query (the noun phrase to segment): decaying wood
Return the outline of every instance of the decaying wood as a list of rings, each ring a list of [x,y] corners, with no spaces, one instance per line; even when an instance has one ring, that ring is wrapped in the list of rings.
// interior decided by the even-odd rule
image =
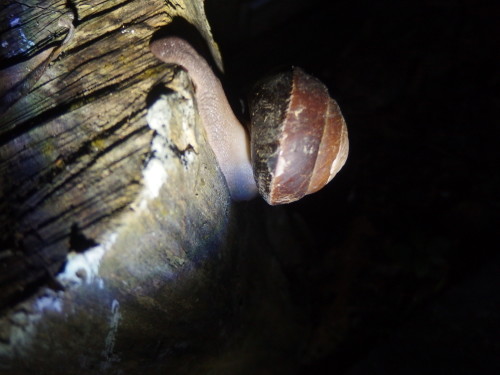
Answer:
[[[21,45],[21,31],[34,40],[27,48],[2,50],[2,70],[13,64],[34,59],[49,46],[62,42],[65,30],[57,26],[57,18],[72,13],[76,32],[59,57],[52,62],[30,91],[3,114],[0,120],[0,221],[4,230],[0,235],[0,371],[5,374],[37,373],[41,374],[136,373],[204,373],[215,368],[221,373],[257,373],[259,368],[274,369],[274,374],[293,369],[295,353],[306,327],[299,324],[300,314],[291,303],[286,279],[268,240],[267,226],[280,211],[263,214],[270,219],[253,220],[257,210],[267,210],[260,202],[248,204],[243,211],[231,205],[227,188],[196,117],[193,89],[186,74],[156,60],[147,48],[153,34],[179,15],[194,24],[205,39],[218,65],[223,66],[204,14],[202,1],[80,1],[12,2],[1,12],[3,45]],[[264,325],[259,334],[254,333],[256,325]],[[252,232],[260,226],[262,236]],[[271,325],[279,332],[265,330]]]
[[[30,268],[38,269],[38,277],[49,278],[58,272],[66,257],[68,241],[72,232],[96,239],[116,213],[125,210],[137,196],[141,188],[141,168],[148,160],[153,131],[145,124],[146,95],[160,79],[166,68],[149,53],[148,44],[153,32],[187,8],[182,3],[166,5],[163,1],[151,2],[146,6],[140,2],[109,2],[85,3],[76,4],[76,32],[73,41],[67,46],[62,57],[51,65],[31,92],[17,103],[3,116],[1,129],[2,191],[4,205],[2,222],[9,225],[4,242],[12,244],[11,255],[6,259],[13,274],[21,274],[14,265],[27,262]],[[16,24],[24,25],[23,20],[44,20],[50,15],[49,25],[56,24],[56,18],[72,10],[62,8],[65,2],[59,2],[43,7],[20,7],[17,2],[5,11],[20,19]],[[26,33],[34,34],[32,22],[27,22]],[[15,31],[11,30],[8,41],[13,44]],[[25,289],[30,280],[23,280],[27,285],[20,284],[17,289]],[[22,251],[21,262],[17,254]],[[10,300],[10,294],[3,301]]]

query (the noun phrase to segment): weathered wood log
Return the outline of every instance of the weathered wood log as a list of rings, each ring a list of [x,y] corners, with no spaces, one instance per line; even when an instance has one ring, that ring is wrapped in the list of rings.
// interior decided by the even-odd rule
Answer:
[[[304,311],[292,303],[292,288],[286,275],[300,262],[296,238],[285,212],[256,201],[234,206],[198,119],[191,85],[186,73],[160,63],[149,51],[148,44],[154,32],[167,25],[174,16],[181,16],[197,26],[219,66],[221,62],[200,1],[157,1],[59,1],[10,3],[1,11],[2,33],[1,67],[8,82],[3,88],[5,95],[20,82],[28,84],[30,90],[9,106],[0,120],[0,220],[3,230],[0,236],[0,369],[3,374],[85,374],[146,373],[204,374],[211,371],[230,374],[290,373],[298,360],[296,355],[308,326],[303,318]],[[8,69],[17,63],[31,71],[44,62],[46,48],[59,48],[69,31],[57,21],[71,14],[76,33],[37,80],[26,81],[22,73],[15,75]],[[272,227],[280,225],[277,236],[289,235],[287,243],[277,240]]]

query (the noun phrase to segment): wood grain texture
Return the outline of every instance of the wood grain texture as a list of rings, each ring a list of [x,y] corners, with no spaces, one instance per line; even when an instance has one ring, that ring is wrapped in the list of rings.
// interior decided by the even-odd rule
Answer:
[[[208,369],[224,369],[230,373],[255,373],[255,366],[293,368],[294,362],[287,360],[306,330],[291,304],[283,269],[274,266],[276,254],[268,240],[266,226],[278,220],[260,211],[258,202],[242,209],[231,205],[229,193],[196,114],[193,87],[186,73],[158,61],[147,48],[153,34],[179,15],[192,22],[206,39],[211,51],[217,51],[204,15],[202,1],[53,1],[43,8],[15,1],[12,6],[26,21],[7,29],[11,36],[26,29],[36,36],[29,51],[2,57],[0,68],[33,58],[47,47],[57,45],[65,38],[65,29],[36,33],[36,19],[53,11],[53,23],[66,12],[74,14],[75,36],[30,90],[0,118],[0,241],[0,372],[5,375],[32,373],[99,374],[176,373],[206,373]],[[254,336],[254,326],[276,326],[280,334],[264,331]],[[279,349],[270,355],[258,349],[263,341]],[[0,19],[12,23],[12,17],[2,12]],[[258,225],[261,235],[251,234]]]
[[[18,253],[40,274],[36,279],[53,277],[65,261],[71,229],[76,227],[90,238],[97,238],[109,224],[115,215],[127,208],[140,192],[142,183],[141,170],[149,156],[153,133],[145,121],[147,94],[165,73],[166,67],[153,57],[148,47],[153,32],[166,25],[174,16],[195,13],[202,2],[192,2],[187,6],[181,2],[167,3],[160,1],[143,2],[139,1],[74,2],[74,10],[65,6],[65,2],[55,1],[42,7],[14,3],[1,14],[5,24],[13,26],[5,32],[5,40],[13,51],[19,46],[17,55],[12,51],[5,64],[28,55],[27,59],[33,60],[44,46],[60,42],[65,35],[57,36],[57,20],[61,15],[74,13],[76,32],[73,40],[65,47],[61,56],[52,63],[30,92],[7,111],[0,120],[0,147],[1,201],[0,220],[8,228],[2,235],[2,241],[12,248],[12,255],[6,258],[18,265]],[[33,46],[29,49],[22,44],[28,43],[18,35],[37,36],[28,44]],[[1,300],[8,301],[17,292],[11,291]],[[25,289],[26,285],[22,282],[13,289]],[[11,266],[12,275],[21,273]]]

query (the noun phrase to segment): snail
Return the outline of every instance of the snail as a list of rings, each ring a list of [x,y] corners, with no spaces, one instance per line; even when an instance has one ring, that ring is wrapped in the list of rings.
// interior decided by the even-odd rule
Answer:
[[[319,190],[329,182],[344,165],[348,152],[348,140],[346,124],[337,104],[329,95],[327,89],[320,81],[297,68],[270,77],[260,82],[251,93],[249,106],[251,118],[250,132],[251,146],[246,130],[233,113],[226,97],[221,83],[208,64],[189,43],[178,37],[167,37],[151,42],[150,51],[163,62],[179,65],[187,71],[195,87],[195,97],[201,119],[207,133],[208,140],[226,180],[232,199],[237,201],[251,199],[259,192],[270,205],[290,203]]]

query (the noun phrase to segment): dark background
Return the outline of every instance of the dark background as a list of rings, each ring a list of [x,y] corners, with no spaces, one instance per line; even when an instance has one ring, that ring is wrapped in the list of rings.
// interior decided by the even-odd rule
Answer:
[[[303,373],[368,374],[495,374],[500,372],[500,261],[496,234],[499,222],[498,122],[499,94],[499,7],[497,1],[447,0],[409,1],[275,1],[235,1],[207,2],[208,17],[224,57],[227,81],[231,83],[236,96],[242,96],[251,83],[274,67],[296,65],[323,80],[342,109],[348,125],[351,151],[346,167],[325,190],[287,207],[292,215],[300,215],[307,224],[315,244],[309,251],[306,269],[314,330],[303,354]]]

